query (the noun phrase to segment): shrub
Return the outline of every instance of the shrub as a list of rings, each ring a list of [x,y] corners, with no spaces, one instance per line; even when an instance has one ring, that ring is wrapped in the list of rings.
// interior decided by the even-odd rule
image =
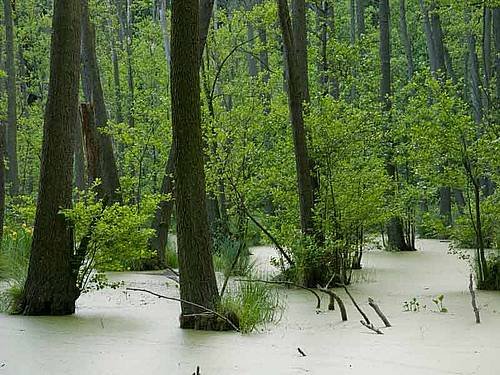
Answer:
[[[225,236],[224,238],[218,239],[214,246],[214,266],[217,271],[221,272],[226,276],[242,276],[249,275],[255,267],[255,261],[251,259],[249,249],[245,243]],[[239,251],[240,253],[236,263],[233,268],[233,264],[238,254]]]

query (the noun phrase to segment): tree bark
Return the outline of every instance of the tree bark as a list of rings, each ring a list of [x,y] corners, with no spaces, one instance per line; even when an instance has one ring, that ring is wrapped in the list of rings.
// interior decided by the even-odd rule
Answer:
[[[291,12],[292,36],[295,56],[296,56],[299,79],[300,89],[302,93],[303,99],[307,104],[310,100],[309,88],[308,69],[307,36],[307,24],[305,0],[291,0]]]
[[[172,70],[171,79],[174,152],[177,225],[181,299],[196,303],[213,310],[219,299],[211,251],[209,229],[207,215],[200,214],[200,208],[206,207],[206,196],[201,123],[199,68],[200,64],[199,9],[198,0],[173,1],[172,20]],[[199,319],[191,315],[202,312],[200,309],[185,303],[181,304],[182,313],[180,319],[181,328],[194,328],[211,329],[207,326],[199,327]]]
[[[500,51],[500,8],[493,8],[493,23],[495,54],[495,65],[496,91],[496,104],[497,102],[496,109],[500,106]]]
[[[164,253],[167,240],[170,221],[174,206],[173,201],[174,189],[174,185],[172,181],[172,177],[174,173],[174,145],[172,145],[165,168],[165,172],[162,179],[162,183],[160,193],[166,195],[170,195],[172,199],[160,202],[155,213],[155,217],[152,224],[152,229],[160,228],[150,242],[151,246],[157,251],[158,257],[162,257]],[[206,42],[214,4],[214,0],[201,0],[199,6],[200,13],[199,38],[200,42],[199,47],[199,56],[200,62]],[[167,64],[171,65],[171,60],[167,59]],[[170,159],[173,163],[169,163]]]
[[[430,25],[428,10],[424,3],[424,0],[419,0],[420,7],[422,14],[423,18],[424,30],[426,38],[426,43],[429,61],[430,68],[433,75],[437,70],[437,66],[435,50],[432,33],[431,24]]]
[[[74,152],[75,158],[74,162],[75,186],[81,191],[86,190],[85,173],[85,160],[83,146],[83,140],[82,125],[81,114],[79,113],[75,128],[74,145]]]
[[[14,28],[12,4],[10,0],[4,0],[5,33],[6,53],[6,64],[5,64],[7,76],[7,120],[8,126],[6,130],[6,152],[8,161],[7,180],[10,185],[10,195],[17,195],[19,191],[18,162],[17,153],[17,107],[16,102],[17,96],[16,91],[16,68],[15,63]]]
[[[357,35],[358,39],[361,39],[362,35],[366,34],[365,33],[365,0],[356,0],[356,16],[357,26],[356,31],[357,29]]]
[[[49,93],[46,106],[39,192],[29,267],[24,293],[24,315],[64,315],[74,313],[76,300],[80,294],[75,282],[79,271],[73,260],[74,242],[73,233],[69,223],[59,210],[70,208],[72,204],[73,139],[77,118],[78,93],[79,89],[81,4],[80,0],[54,0],[53,32],[51,47]]]
[[[408,32],[406,12],[406,7],[405,0],[399,0],[399,29],[401,42],[404,47],[406,59],[407,59],[407,66],[408,80],[411,80],[414,74],[415,70],[413,56],[413,51],[411,41]]]
[[[94,28],[90,20],[88,5],[88,0],[81,0],[82,4],[82,32],[81,36],[82,70],[82,81],[83,91],[86,98],[95,112],[95,125],[98,130],[104,129],[107,125],[108,121],[108,116],[105,103],[96,54],[95,43],[95,33]],[[97,135],[99,144],[98,167],[98,176],[101,180],[101,197],[107,204],[121,201],[120,186],[114,153],[112,141],[110,136],[97,130]]]
[[[285,55],[288,68],[288,87],[289,107],[293,132],[299,199],[301,223],[301,227],[303,235],[312,235],[314,232],[314,220],[313,215],[314,199],[311,170],[306,141],[306,134],[303,117],[303,105],[304,95],[302,90],[304,86],[300,76],[301,70],[299,63],[299,59],[296,55],[292,30],[287,0],[278,0],[278,12],[283,39],[285,47]]]

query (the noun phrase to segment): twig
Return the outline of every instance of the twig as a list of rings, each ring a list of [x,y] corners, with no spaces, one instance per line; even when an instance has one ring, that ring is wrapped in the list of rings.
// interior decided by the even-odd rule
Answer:
[[[321,291],[329,295],[331,299],[335,300],[339,306],[339,307],[341,314],[342,321],[347,321],[348,319],[347,314],[344,303],[343,302],[338,295],[333,292],[332,290],[324,288],[318,285],[317,288]],[[332,302],[330,302],[330,306],[334,306]]]
[[[217,316],[227,322],[235,331],[240,332],[239,328],[229,319],[228,318],[213,310],[198,304],[185,300],[178,298],[161,295],[151,291],[145,289],[135,288],[126,288],[126,290],[135,291],[145,292],[153,295],[159,298],[175,301],[187,304],[201,309],[207,312],[209,312]]]
[[[377,333],[378,334],[383,334],[383,332],[379,329],[373,326],[373,324],[368,324],[362,320],[360,320],[360,323],[369,329]]]
[[[299,347],[297,347],[298,352],[304,357],[307,356],[303,350]]]
[[[319,309],[321,308],[321,299],[317,292],[314,290],[310,288],[305,287],[299,284],[294,283],[289,281],[272,281],[256,279],[237,279],[234,281],[247,282],[257,282],[269,284],[284,285],[294,286],[295,287],[306,290],[314,294],[317,300],[317,303],[316,308]]]
[[[368,299],[368,302],[370,306],[371,306],[383,322],[387,328],[392,326],[386,317],[382,312],[379,307],[370,296]]]
[[[471,296],[472,301],[471,301],[476,320],[476,323],[479,324],[480,322],[480,317],[479,310],[477,306],[474,288],[473,283],[473,277],[472,272],[469,277],[469,289]]]

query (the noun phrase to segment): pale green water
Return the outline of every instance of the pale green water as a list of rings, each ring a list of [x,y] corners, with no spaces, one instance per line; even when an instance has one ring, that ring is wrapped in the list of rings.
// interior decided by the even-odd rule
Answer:
[[[203,375],[238,374],[406,374],[500,374],[500,369],[494,365],[500,354],[500,293],[478,293],[483,324],[475,325],[467,287],[467,270],[464,264],[445,252],[447,244],[436,241],[420,241],[419,246],[423,251],[402,254],[373,251],[365,255],[365,268],[358,277],[361,282],[351,287],[351,292],[376,324],[381,324],[366,303],[368,295],[375,298],[394,326],[381,335],[375,335],[359,324],[359,316],[345,297],[350,320],[342,324],[337,311],[316,313],[314,297],[305,291],[286,291],[287,309],[280,323],[261,333],[250,334],[196,332],[179,330],[177,322],[178,304],[139,293],[125,293],[121,290],[110,290],[84,295],[78,302],[77,315],[69,317],[16,317],[0,315],[0,367],[0,375],[104,374],[108,375],[179,374],[191,375],[198,364]],[[141,287],[172,295],[179,295],[174,283],[167,287],[165,276],[140,273],[113,274],[112,279],[124,279],[127,286]],[[416,313],[402,312],[402,302],[414,297],[431,307],[431,297],[444,293],[444,304],[450,312],[444,315],[427,309]],[[270,249],[258,248],[252,250],[261,261],[273,253]],[[297,351],[298,346],[308,355],[302,358]]]

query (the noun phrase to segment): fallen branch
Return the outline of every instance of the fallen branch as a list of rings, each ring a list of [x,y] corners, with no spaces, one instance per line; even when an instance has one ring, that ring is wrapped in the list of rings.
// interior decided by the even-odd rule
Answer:
[[[301,355],[303,357],[307,356],[303,350],[299,347],[297,349],[298,351]]]
[[[363,318],[367,324],[367,325],[371,325],[371,323],[369,319],[356,302],[353,297],[350,293],[347,288],[344,284],[340,284],[344,289],[354,305]]]
[[[368,324],[362,320],[360,320],[360,322],[362,325],[375,332],[378,334],[383,334],[383,332],[379,329],[373,326],[373,324]]]
[[[134,291],[138,291],[148,293],[157,297],[165,299],[179,302],[187,304],[201,309],[205,311],[213,314],[227,322],[235,331],[240,332],[239,328],[228,318],[213,310],[198,304],[185,300],[178,298],[161,295],[151,291],[145,289],[135,288],[126,288],[126,290]]]
[[[321,308],[321,299],[317,292],[314,290],[310,288],[305,287],[299,284],[294,283],[289,281],[272,281],[256,279],[237,279],[234,281],[247,282],[258,282],[267,284],[284,285],[294,286],[295,287],[306,290],[314,294],[317,300],[317,303],[316,308],[319,309]]]
[[[370,296],[368,299],[368,302],[370,306],[371,306],[383,322],[387,328],[392,326],[386,317],[382,312],[379,307]]]
[[[318,285],[317,288],[324,293],[328,294],[332,301],[332,299],[336,301],[339,306],[340,311],[341,315],[342,321],[347,321],[348,319],[347,314],[344,303],[343,302],[332,290],[324,288]],[[334,305],[331,301],[329,307]]]
[[[480,317],[479,310],[477,306],[474,288],[473,283],[473,276],[471,272],[469,279],[469,289],[471,296],[472,301],[471,301],[476,320],[476,323],[479,324],[480,322]]]

